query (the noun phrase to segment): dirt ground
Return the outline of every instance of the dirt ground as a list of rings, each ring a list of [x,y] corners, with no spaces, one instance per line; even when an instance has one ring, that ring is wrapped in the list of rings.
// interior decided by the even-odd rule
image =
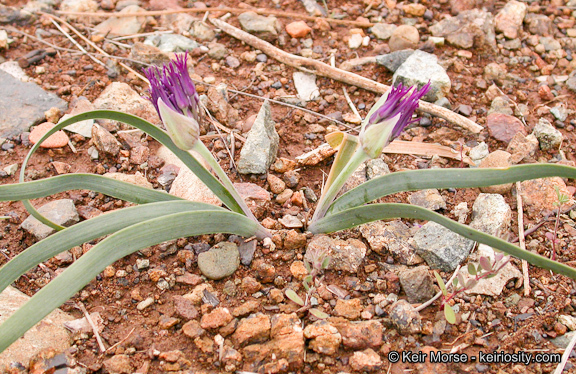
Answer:
[[[442,317],[439,300],[421,312],[424,332],[416,334],[400,334],[391,324],[387,315],[375,315],[374,294],[394,292],[405,298],[397,279],[386,270],[394,258],[369,251],[357,274],[327,271],[322,283],[339,287],[351,299],[360,299],[365,320],[378,320],[384,326],[382,343],[371,348],[382,361],[376,368],[364,363],[351,365],[356,351],[365,351],[340,344],[338,351],[323,355],[306,346],[301,364],[282,368],[272,356],[262,366],[252,366],[244,348],[226,342],[242,356],[234,365],[220,357],[214,339],[217,333],[228,340],[235,326],[209,330],[194,340],[182,332],[187,319],[179,315],[175,297],[191,292],[198,284],[176,283],[168,289],[160,290],[148,271],[135,270],[136,259],[149,259],[151,269],[160,269],[168,276],[201,275],[193,257],[191,262],[179,253],[191,253],[204,242],[210,246],[229,239],[227,235],[205,235],[149,248],[113,263],[114,271],[125,270],[125,276],[100,276],[61,309],[79,318],[84,315],[73,304],[81,301],[90,313],[100,312],[104,326],[101,336],[107,348],[116,344],[115,348],[102,355],[93,334],[75,336],[68,360],[87,373],[112,372],[105,362],[117,356],[128,356],[130,370],[145,373],[175,372],[210,373],[233,371],[328,373],[347,372],[432,373],[552,373],[557,363],[524,365],[512,363],[490,364],[441,364],[391,363],[388,359],[390,351],[420,351],[424,348],[473,355],[492,351],[546,353],[563,353],[548,340],[566,332],[566,327],[557,322],[558,314],[576,315],[576,288],[573,280],[530,266],[532,293],[515,306],[505,306],[504,301],[513,294],[523,295],[522,280],[509,282],[500,296],[457,296],[461,314],[472,312],[468,320],[446,327],[437,338],[430,331]],[[572,71],[572,44],[562,46],[570,54],[558,60],[543,52],[536,58],[533,46],[525,43],[532,35],[526,25],[520,35],[524,48],[512,52],[500,46],[496,52],[473,46],[468,57],[450,43],[432,49],[440,61],[451,61],[447,69],[453,87],[447,97],[453,110],[467,104],[473,108],[469,117],[485,127],[490,103],[483,69],[493,61],[504,65],[518,80],[501,79],[494,82],[513,102],[527,106],[524,118],[528,134],[541,117],[556,123],[548,108],[561,101],[569,109],[576,108],[574,93],[565,84],[540,76],[568,76]],[[257,300],[258,306],[254,311],[269,315],[294,312],[297,308],[291,301],[274,299],[274,290],[300,286],[289,266],[304,257],[305,245],[285,250],[281,244],[272,253],[259,243],[251,267],[241,265],[234,275],[221,281],[200,280],[211,285],[220,307],[231,310]],[[93,102],[111,82],[124,82],[143,95],[148,84],[121,67],[117,76],[110,78],[105,68],[95,63],[88,56],[59,50],[30,65],[22,64],[26,73],[47,90],[55,92],[68,102],[81,95]],[[238,57],[252,48],[222,32],[216,38],[241,64],[233,68],[200,52],[193,54],[194,73],[201,77],[212,76],[230,88],[262,97],[275,98],[274,82],[280,81],[290,95],[296,93],[291,75],[296,70],[266,58],[266,82],[254,74],[254,65]],[[420,34],[419,47],[428,48],[429,26],[448,16],[460,1],[418,1],[433,13],[431,19],[406,15],[402,4],[391,1],[341,1],[327,1],[327,9],[346,20],[367,20],[383,16],[382,22],[401,24],[404,17],[415,18]],[[32,180],[58,175],[51,163],[56,161],[71,165],[71,172],[101,173],[113,169],[133,175],[140,167],[109,157],[94,162],[87,153],[92,141],[76,135],[72,137],[77,152],[67,148],[37,151],[29,164],[28,175]],[[325,143],[322,135],[308,132],[311,122],[327,127],[330,122],[290,107],[273,103],[271,112],[281,139],[278,156],[292,159]],[[465,151],[484,141],[491,151],[506,149],[507,144],[492,137],[487,128],[475,135],[433,116],[430,124],[415,123],[399,138],[440,144]],[[314,26],[310,36],[321,61],[327,62],[333,53],[337,65],[358,57],[373,56],[389,52],[388,42],[371,37],[369,47],[349,48],[350,26],[333,24],[326,30]],[[352,112],[341,91],[345,87],[360,114],[364,117],[379,95],[333,80],[317,77],[322,99],[308,102],[306,109],[325,115]],[[0,233],[0,266],[36,241],[19,226],[28,215],[21,202],[1,202],[0,213],[10,216]],[[564,38],[576,19],[566,1],[528,1],[529,10],[552,19],[557,39]],[[37,207],[55,199],[71,198],[77,207],[88,206],[103,212],[125,207],[130,204],[90,191],[70,191],[34,201]],[[61,259],[53,259],[25,274],[14,285],[31,297],[70,263]],[[30,24],[9,24],[11,28],[30,35],[43,35],[43,40],[62,48],[78,49],[44,17],[39,17]],[[13,41],[7,49],[0,50],[0,58],[19,61],[31,52],[48,46],[9,29],[8,34]],[[574,241],[575,223],[568,214],[562,216],[559,231],[559,261],[576,264]],[[298,169],[300,178],[295,190],[308,187],[318,196],[331,164],[330,158],[317,165]],[[297,0],[230,2],[222,4],[233,9],[265,8],[308,15],[302,3]],[[392,171],[430,167],[431,158],[409,155],[386,154],[382,157]],[[441,190],[447,208],[440,213],[454,219],[453,208],[465,201],[470,208],[481,190]],[[13,147],[0,150],[1,167],[23,161],[31,145],[20,137],[7,140]],[[235,93],[230,100],[242,121],[257,113],[263,100]],[[575,162],[574,114],[570,114],[559,129],[564,138],[561,148],[567,161]],[[289,203],[280,205],[272,198],[258,218],[276,221],[287,212],[306,214],[306,208]],[[537,252],[549,257],[552,242],[544,234],[553,230],[554,222],[550,219],[526,238],[526,242],[538,240]],[[378,64],[366,64],[352,70],[357,74],[390,85],[393,74]],[[270,190],[266,176],[245,176],[232,171],[229,175],[234,182],[251,182]],[[509,237],[518,237],[516,195],[509,191],[503,196],[514,212]],[[128,57],[131,48],[100,41],[95,42],[113,56]],[[69,22],[90,38],[97,19],[81,18]],[[158,189],[162,165],[150,160],[146,178]],[[301,53],[301,40],[292,38],[283,31],[282,36],[287,42],[280,48],[295,54]],[[532,162],[548,162],[559,159],[558,151],[537,151]],[[336,303],[335,297],[318,296],[320,303],[330,315]],[[215,306],[204,302],[196,307],[196,320],[213,311]],[[143,9],[158,10],[169,5],[147,0],[137,2]],[[159,16],[147,19],[144,32],[159,31]],[[527,229],[548,218],[543,215],[523,217]],[[481,5],[495,15],[506,3],[489,1]],[[339,234],[340,239],[363,239],[357,228]],[[207,139],[204,143],[216,153],[223,150],[220,139]],[[138,311],[137,304],[150,295],[154,298],[154,306]],[[458,160],[440,159],[442,168],[463,167]],[[99,11],[114,11],[114,1],[101,1]],[[390,196],[389,202],[407,202],[407,193]],[[152,156],[160,146],[150,138],[146,140]],[[178,322],[167,328],[162,327],[163,318],[178,318]],[[303,327],[314,321],[307,313],[299,314]],[[17,175],[0,178],[2,184],[17,183]],[[564,372],[575,372],[576,359],[571,358]],[[162,353],[178,351],[180,359],[172,361]],[[544,74],[536,61],[540,58],[551,70]],[[80,255],[98,241],[94,241],[72,253]],[[509,63],[514,56],[529,58],[524,63]],[[255,288],[246,287],[245,278],[254,277]],[[22,1],[4,1],[5,5],[23,7]],[[552,98],[543,93],[543,85],[554,90]],[[192,8],[194,3],[181,0],[176,5]],[[230,168],[229,157],[220,161],[227,172]],[[226,21],[238,27],[237,13]],[[237,141],[234,157],[237,161],[242,143]],[[206,0],[204,4],[211,8],[223,3]],[[573,180],[566,181],[572,194],[576,188]],[[129,46],[143,37],[121,41]],[[273,277],[262,275],[271,264]],[[127,61],[138,73],[143,66]],[[278,17],[284,26],[294,20]],[[200,93],[208,89],[206,84],[198,83]],[[521,270],[520,261],[513,258],[512,263]],[[371,277],[375,272],[384,285]],[[440,273],[446,280],[452,274]],[[37,74],[39,66],[46,72]]]

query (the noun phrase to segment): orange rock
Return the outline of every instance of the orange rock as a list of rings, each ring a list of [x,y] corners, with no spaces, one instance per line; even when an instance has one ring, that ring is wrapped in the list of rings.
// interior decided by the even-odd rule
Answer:
[[[59,148],[64,146],[68,143],[69,139],[67,135],[62,131],[58,131],[43,141],[40,147],[45,148]],[[31,143],[35,144],[50,130],[56,125],[49,122],[45,122],[35,127],[31,132],[29,136],[29,139]]]
[[[289,35],[294,38],[301,38],[306,36],[311,30],[311,28],[303,21],[296,21],[298,22],[293,22],[289,24],[286,26],[286,30]]]

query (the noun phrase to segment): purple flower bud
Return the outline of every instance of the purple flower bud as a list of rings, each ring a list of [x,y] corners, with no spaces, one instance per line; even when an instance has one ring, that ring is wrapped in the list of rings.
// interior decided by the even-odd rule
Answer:
[[[383,148],[387,145],[402,132],[407,125],[415,121],[412,117],[413,113],[418,107],[418,102],[428,91],[430,87],[430,81],[419,90],[415,89],[412,91],[413,87],[406,87],[401,83],[397,86],[392,88],[386,97],[383,103],[379,105],[383,98],[377,103],[378,107],[372,110],[368,117],[364,122],[359,136],[363,149],[370,157],[375,158],[379,156]]]

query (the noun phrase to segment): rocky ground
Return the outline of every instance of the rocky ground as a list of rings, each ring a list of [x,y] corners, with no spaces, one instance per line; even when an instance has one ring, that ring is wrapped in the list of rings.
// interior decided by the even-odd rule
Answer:
[[[452,299],[457,324],[445,323],[439,300],[424,308],[418,308],[438,291],[432,268],[447,281],[458,267],[493,254],[492,249],[462,238],[433,223],[402,220],[372,223],[331,236],[312,236],[303,226],[312,211],[335,152],[323,145],[325,133],[340,130],[357,134],[360,114],[363,118],[380,95],[336,80],[303,73],[215,28],[208,18],[217,16],[289,53],[329,63],[380,83],[422,84],[430,80],[432,87],[425,100],[453,111],[484,127],[479,132],[425,113],[400,136],[400,140],[445,146],[443,155],[426,152],[411,154],[389,153],[362,165],[345,188],[393,171],[433,168],[490,167],[541,162],[574,165],[574,144],[576,1],[568,0],[505,2],[465,0],[402,2],[387,0],[304,2],[293,0],[207,2],[119,0],[33,0],[26,2],[9,0],[0,5],[0,84],[6,93],[0,97],[0,176],[3,184],[16,183],[23,158],[45,130],[67,116],[95,108],[123,110],[159,124],[154,107],[143,97],[148,86],[141,77],[142,67],[169,61],[173,53],[190,50],[189,66],[208,110],[217,121],[204,123],[203,138],[263,224],[274,232],[273,242],[264,243],[221,234],[182,239],[142,250],[113,264],[61,309],[70,314],[65,348],[55,345],[32,360],[9,365],[8,373],[84,373],[123,373],[304,372],[309,373],[374,372],[552,373],[559,363],[485,363],[471,358],[494,351],[529,353],[550,360],[562,353],[576,331],[576,287],[572,280],[529,265],[530,290],[524,288],[521,262],[514,259],[493,278]],[[25,180],[82,172],[102,174],[190,199],[218,204],[218,200],[172,155],[147,135],[114,121],[86,121],[57,134],[30,161]],[[574,181],[553,178],[480,189],[425,191],[392,195],[385,200],[424,206],[472,227],[513,241],[519,234],[518,212],[522,210],[527,249],[550,257],[554,235],[556,189],[567,196],[556,235],[559,262],[576,264],[573,240],[576,215],[571,211]],[[35,201],[41,212],[64,225],[70,225],[131,204],[89,191],[71,191]],[[0,202],[3,229],[0,235],[0,266],[35,242],[51,234],[51,230],[30,217],[20,202]],[[320,321],[284,296],[289,288],[303,295],[304,260],[320,250],[333,258],[310,302],[331,317]],[[63,253],[30,271],[13,285],[31,296],[98,242],[93,241]],[[122,18],[64,15],[57,11],[123,13],[196,8],[192,13],[141,14]],[[429,356],[435,352],[466,354],[464,363],[430,363]],[[106,351],[101,352],[93,330],[87,324],[77,303],[82,303],[91,315]],[[425,363],[406,356],[394,363],[395,352],[427,353]],[[574,359],[569,359],[564,372],[576,372]],[[231,9],[206,13],[203,8],[220,6]],[[289,17],[265,11],[297,13]],[[461,154],[468,156],[465,163],[454,159]]]

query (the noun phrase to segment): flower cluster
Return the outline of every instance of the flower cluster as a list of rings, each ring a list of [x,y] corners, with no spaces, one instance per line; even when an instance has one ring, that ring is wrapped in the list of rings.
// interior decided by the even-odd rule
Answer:
[[[191,149],[198,139],[200,134],[200,103],[199,96],[187,70],[187,53],[177,56],[176,60],[164,65],[162,70],[155,66],[144,70],[146,76],[150,83],[149,99],[156,108],[172,139],[177,146],[186,150]]]
[[[374,158],[379,156],[383,148],[399,135],[407,125],[415,121],[412,117],[415,111],[418,107],[418,101],[427,93],[430,88],[430,81],[420,89],[414,89],[412,92],[413,87],[406,87],[401,83],[397,86],[392,88],[386,97],[381,99],[376,110],[370,116],[364,124],[360,133],[360,141],[364,150],[370,157]],[[379,104],[383,99],[384,101],[380,106]]]

